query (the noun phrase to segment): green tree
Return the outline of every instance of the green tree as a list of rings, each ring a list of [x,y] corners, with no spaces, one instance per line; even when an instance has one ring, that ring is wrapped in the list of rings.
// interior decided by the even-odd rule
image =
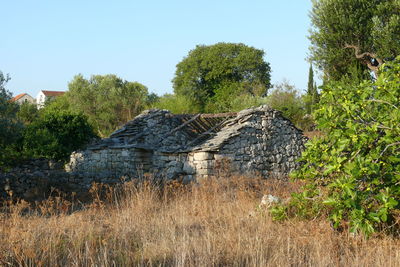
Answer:
[[[18,105],[10,101],[12,96],[10,92],[5,88],[6,83],[10,80],[8,75],[5,76],[0,70],[0,147],[4,147],[9,144],[13,142],[17,136],[15,131],[20,128],[18,123],[16,113],[17,115]]]
[[[87,116],[89,121],[101,136],[107,136],[123,124],[130,120],[137,115],[144,109],[148,95],[148,91],[145,86],[137,82],[130,82],[123,80],[115,75],[92,75],[90,79],[86,79],[81,75],[77,75],[69,84],[69,90],[64,96],[54,104],[50,104],[50,109],[59,105],[72,111],[81,112]]]
[[[4,87],[10,79],[8,75],[4,75],[0,70],[0,168],[10,165],[14,161],[18,158],[18,141],[21,139],[22,125],[17,118],[18,104],[10,102],[12,96],[10,92]]]
[[[155,107],[154,106],[160,99],[160,98],[157,94],[153,93],[151,93],[147,95],[146,102],[146,109],[149,108]]]
[[[265,95],[270,87],[270,66],[264,59],[264,51],[243,44],[227,43],[218,43],[213,45],[199,45],[194,49],[178,64],[173,82],[174,91],[176,95],[187,97],[194,106],[198,106],[201,112],[207,111],[207,104],[218,102],[227,102],[234,96],[246,94],[257,96]]]
[[[169,94],[165,94],[156,101],[153,105],[154,108],[170,110],[172,113],[179,114],[190,114],[197,113],[199,112],[199,108],[193,105],[187,97],[181,95]]]
[[[298,127],[304,130],[308,130],[311,126],[312,122],[311,118],[306,116],[306,105],[302,97],[296,89],[294,85],[290,84],[288,81],[284,81],[276,85],[275,85],[273,90],[267,97],[266,101],[269,106],[277,110],[281,111],[283,115],[294,123]]]
[[[24,151],[29,155],[36,158],[44,157],[45,158],[63,160],[67,159],[71,152],[81,148],[91,140],[95,135],[92,128],[87,121],[86,116],[79,114],[62,111],[56,112],[48,112],[27,126],[24,132]]]
[[[45,102],[44,107],[38,110],[39,112],[39,116],[43,116],[44,114],[51,113],[56,113],[60,111],[73,111],[73,109],[70,103],[70,101],[66,94],[57,97],[51,100],[52,101]]]
[[[25,124],[26,125],[31,123],[37,119],[38,119],[39,115],[39,112],[36,105],[28,102],[25,102],[21,104],[20,103],[19,108],[17,114],[18,120]]]
[[[340,80],[342,76],[352,73],[351,69],[358,69],[360,75],[366,78],[369,72],[374,72],[376,77],[378,74],[378,67],[388,60],[393,60],[400,52],[400,1],[396,0],[313,0],[310,14],[312,26],[309,37],[311,41],[310,54],[310,58],[324,73],[327,79]]]
[[[310,64],[309,73],[308,84],[307,88],[307,92],[305,96],[305,100],[306,110],[307,114],[311,114],[316,103],[317,104],[318,103],[319,95],[316,84],[314,80],[314,73],[313,69],[312,64]]]
[[[276,218],[292,215],[311,218],[320,214],[328,214],[335,227],[341,227],[349,222],[350,232],[362,232],[368,235],[377,230],[399,230],[398,213],[400,206],[400,104],[400,57],[393,62],[385,63],[376,82],[365,81],[360,84],[337,82],[326,84],[322,92],[319,109],[314,112],[319,129],[324,132],[323,136],[308,143],[307,148],[302,157],[303,167],[294,176],[307,182],[304,192],[294,195],[290,203],[273,209]]]

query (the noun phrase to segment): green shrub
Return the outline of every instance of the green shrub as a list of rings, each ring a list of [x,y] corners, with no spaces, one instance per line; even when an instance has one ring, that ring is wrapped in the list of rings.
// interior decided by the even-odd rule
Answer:
[[[19,108],[17,114],[18,120],[26,125],[31,123],[37,119],[39,115],[39,112],[36,105],[28,102],[25,102],[21,104],[20,103]]]
[[[308,143],[307,148],[302,157],[304,164],[301,169],[294,173],[294,177],[307,181],[308,186],[302,194],[307,195],[306,199],[296,194],[289,204],[275,208],[273,212],[276,218],[282,218],[289,216],[311,217],[316,215],[315,206],[323,207],[336,229],[348,223],[350,232],[361,232],[368,235],[376,231],[385,229],[398,230],[399,226],[396,222],[396,217],[399,210],[400,188],[400,56],[396,61],[384,65],[376,82],[366,81],[357,85],[345,84],[337,82],[329,84],[323,88],[319,107],[314,114],[319,128],[324,132],[324,136]],[[303,208],[306,201],[309,208]]]
[[[71,152],[80,148],[91,140],[95,135],[91,126],[88,124],[87,119],[84,115],[64,112],[45,113],[43,116],[26,127],[24,134],[24,149],[27,154],[37,158],[41,157],[60,160],[64,160],[69,156]]]
[[[268,95],[267,99],[267,103],[270,107],[282,112],[284,116],[292,122],[299,128],[303,130],[311,130],[314,126],[314,121],[311,115],[307,114],[305,96],[300,95],[294,86],[285,81],[281,83],[276,85],[273,91]]]
[[[8,75],[4,75],[0,70],[0,170],[4,168],[8,168],[18,161],[17,160],[20,158],[20,148],[19,144],[21,137],[23,126],[18,120],[17,116],[18,106],[15,102],[10,102],[12,95],[5,87],[5,86],[10,79]]]
[[[238,112],[247,108],[260,106],[268,103],[266,97],[262,97],[247,95],[242,95],[242,96],[234,98],[230,104],[231,106],[231,111],[234,112]]]
[[[257,91],[257,86],[245,83],[231,82],[226,82],[221,84],[215,91],[213,96],[208,99],[204,108],[204,112],[209,113],[236,112],[254,106],[258,106],[266,103],[265,97],[259,96],[252,91]]]
[[[179,114],[186,114],[199,113],[200,111],[200,107],[195,105],[194,102],[189,99],[189,98],[182,95],[166,94],[165,94],[156,101],[152,106],[153,108],[164,109],[171,111],[172,113]]]

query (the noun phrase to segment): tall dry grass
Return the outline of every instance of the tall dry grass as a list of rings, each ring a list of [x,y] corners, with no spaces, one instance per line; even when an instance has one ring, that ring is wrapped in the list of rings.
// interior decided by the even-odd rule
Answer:
[[[299,187],[295,184],[279,181],[231,177],[227,179],[215,179],[203,181],[200,185],[185,186],[177,183],[172,183],[161,188],[147,183],[138,184],[126,183],[122,189],[94,190],[95,197],[93,202],[77,209],[74,203],[57,198],[50,199],[34,208],[25,203],[11,204],[5,207],[0,219],[0,264],[6,266],[187,266],[400,266],[400,241],[389,237],[377,236],[368,240],[333,231],[325,220],[305,221],[292,220],[284,223],[273,222],[266,211],[257,207],[262,195],[268,193],[284,197]]]

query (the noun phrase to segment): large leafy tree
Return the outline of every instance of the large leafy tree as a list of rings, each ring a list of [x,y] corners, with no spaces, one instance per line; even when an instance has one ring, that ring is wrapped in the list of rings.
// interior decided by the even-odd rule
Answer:
[[[207,111],[207,105],[212,103],[213,108],[221,106],[221,109],[230,109],[225,104],[234,96],[246,94],[257,96],[265,95],[270,87],[270,66],[264,59],[264,51],[239,43],[218,43],[213,45],[199,45],[188,54],[177,66],[173,84],[175,94],[187,97],[199,111]]]
[[[354,74],[354,70],[358,71],[358,75],[365,75],[365,73],[372,72],[377,76],[379,67],[385,62],[393,59],[400,54],[400,0],[312,0],[313,6],[310,14],[312,25],[309,37],[311,41],[310,57],[323,72],[327,79],[339,80],[343,75]]]
[[[70,109],[71,111],[80,112],[86,115],[89,121],[94,127],[100,136],[106,136],[118,128],[122,124],[130,120],[141,112],[145,107],[148,96],[148,91],[145,86],[137,82],[130,82],[123,80],[115,75],[92,75],[89,79],[85,79],[82,75],[76,75],[69,84],[69,90],[65,95],[49,105],[46,109],[53,110],[62,107],[61,109]]]
[[[13,133],[15,125],[16,117],[17,105],[10,102],[11,98],[11,93],[4,87],[9,80],[9,76],[5,76],[1,71],[0,73],[0,147],[4,146],[9,143]]]
[[[16,150],[17,142],[20,139],[22,130],[22,124],[19,123],[17,117],[18,105],[10,101],[12,96],[10,92],[4,87],[10,79],[8,75],[4,75],[0,70],[0,168],[6,165],[13,161],[16,156]]]
[[[308,184],[303,192],[294,196],[289,203],[273,210],[277,217],[291,215],[311,217],[323,214],[320,209],[324,207],[335,227],[343,227],[350,226],[349,230],[353,232],[362,232],[368,235],[377,230],[399,230],[400,186],[400,86],[400,56],[396,60],[384,64],[381,68],[381,73],[375,82],[365,81],[359,84],[340,81],[331,81],[325,86],[321,96],[319,108],[314,112],[319,130],[325,132],[323,136],[307,143],[307,148],[302,157],[304,166],[294,174],[297,178],[305,180]]]

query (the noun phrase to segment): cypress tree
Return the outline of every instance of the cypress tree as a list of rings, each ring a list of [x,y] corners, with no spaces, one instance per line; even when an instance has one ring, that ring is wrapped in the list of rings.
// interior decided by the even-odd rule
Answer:
[[[306,105],[306,110],[308,114],[312,114],[311,113],[313,110],[313,105],[314,105],[318,102],[318,98],[319,98],[316,84],[314,80],[314,74],[312,64],[310,64],[308,82],[307,92]]]

